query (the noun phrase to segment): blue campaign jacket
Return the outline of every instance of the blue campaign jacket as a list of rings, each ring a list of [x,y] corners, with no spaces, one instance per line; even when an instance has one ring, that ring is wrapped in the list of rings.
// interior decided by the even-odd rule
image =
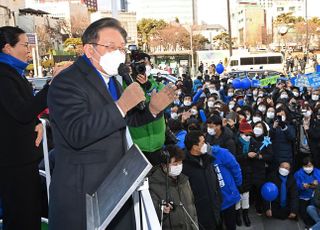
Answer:
[[[240,165],[238,163],[232,153],[230,153],[228,149],[221,148],[218,146],[212,146],[212,154],[215,159],[213,163],[218,178],[222,196],[222,201],[221,210],[224,210],[237,203],[241,199],[240,194],[237,187],[241,186],[242,182],[242,177]]]
[[[301,167],[294,175],[295,179],[297,184],[299,197],[301,199],[311,199],[313,195],[314,189],[305,189],[303,186],[304,183],[311,183],[315,180],[318,180],[318,183],[320,183],[320,170],[316,168],[314,168],[313,172],[310,174],[305,173],[305,171]]]

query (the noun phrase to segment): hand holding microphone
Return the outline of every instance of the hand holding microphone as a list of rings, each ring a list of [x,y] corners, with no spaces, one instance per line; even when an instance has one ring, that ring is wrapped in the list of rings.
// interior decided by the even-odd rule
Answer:
[[[118,71],[119,75],[122,76],[123,80],[126,84],[128,86],[125,91],[128,89],[131,84],[135,83],[139,86],[139,84],[133,81],[133,80],[129,73],[130,71],[129,67],[123,63],[122,62],[119,66]],[[143,90],[139,87],[141,92],[143,93],[144,99],[135,105],[136,107],[137,105],[138,109],[143,110],[145,107],[145,102],[146,98],[145,98]],[[135,90],[139,90],[136,87],[135,85]]]

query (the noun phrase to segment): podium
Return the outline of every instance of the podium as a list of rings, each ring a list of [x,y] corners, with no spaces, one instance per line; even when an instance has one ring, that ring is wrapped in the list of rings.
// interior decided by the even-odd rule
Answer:
[[[135,218],[136,220],[137,230],[142,229],[151,229],[160,230],[160,225],[147,187],[146,186],[147,180],[145,180],[147,173],[151,170],[152,166],[141,152],[137,146],[133,144],[122,159],[118,163],[109,175],[104,180],[102,183],[93,194],[86,194],[86,204],[87,226],[87,230],[104,230],[116,215],[121,208],[125,203],[133,194],[134,202]],[[150,228],[145,228],[140,226],[150,226]],[[148,224],[151,223],[152,227]]]

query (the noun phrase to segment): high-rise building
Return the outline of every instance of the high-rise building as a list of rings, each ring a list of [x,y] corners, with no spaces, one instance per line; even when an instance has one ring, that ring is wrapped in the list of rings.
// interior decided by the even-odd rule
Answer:
[[[155,0],[128,0],[127,3],[129,11],[135,11],[137,15],[137,20],[144,18],[164,19],[166,21],[175,21],[177,18],[181,24],[198,24],[198,0],[161,0],[163,1]]]
[[[98,9],[98,7],[97,0],[81,0],[82,3],[86,4],[86,7],[87,5],[89,11],[97,11]]]

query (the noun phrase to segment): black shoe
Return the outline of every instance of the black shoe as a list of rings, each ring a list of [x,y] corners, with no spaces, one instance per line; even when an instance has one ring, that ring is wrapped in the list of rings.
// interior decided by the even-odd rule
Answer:
[[[236,225],[240,227],[241,225],[242,227],[242,221],[240,213],[240,209],[238,210],[236,210]]]
[[[248,213],[249,209],[243,209],[243,220],[246,227],[250,227],[251,225],[251,221],[250,221]]]

